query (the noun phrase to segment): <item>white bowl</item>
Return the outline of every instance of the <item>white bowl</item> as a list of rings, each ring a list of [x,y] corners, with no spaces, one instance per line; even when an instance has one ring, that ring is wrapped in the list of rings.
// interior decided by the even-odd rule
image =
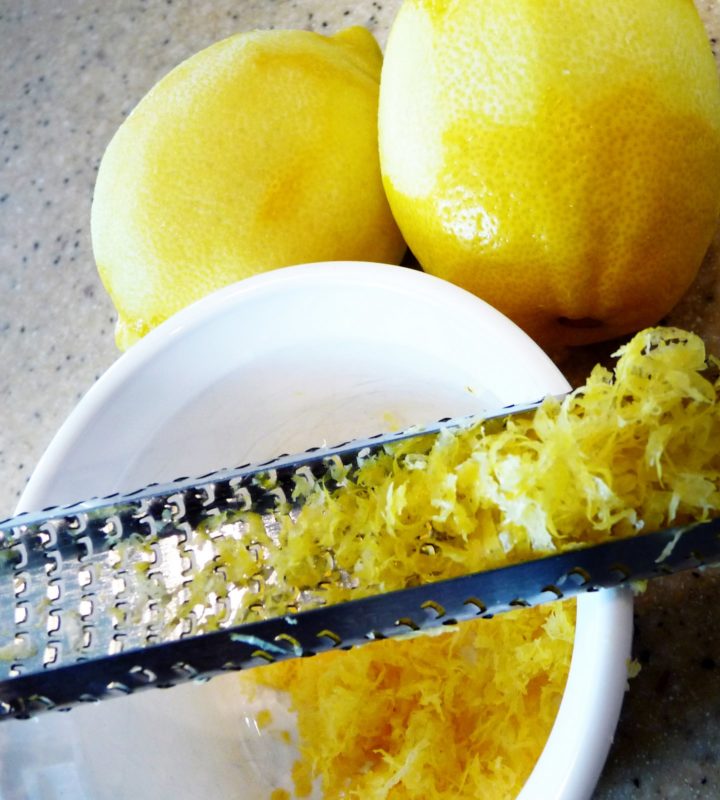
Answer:
[[[481,300],[448,283],[413,270],[376,264],[344,262],[290,267],[237,283],[204,299],[173,317],[124,354],[88,392],[49,446],[20,501],[20,511],[102,494],[226,466],[452,415],[467,414],[566,390],[567,382],[541,350],[513,324]],[[256,780],[257,770],[272,768],[272,752],[261,765],[249,763],[242,703],[229,675],[206,684],[182,686],[167,692],[153,691],[27,722],[9,721],[0,725],[0,753],[22,768],[0,771],[0,796],[19,800],[67,796],[79,800],[219,797],[252,800],[268,797]],[[606,592],[582,597],[578,604],[577,634],[567,688],[550,739],[520,797],[524,800],[581,800],[591,795],[611,742],[625,688],[632,622],[632,601],[626,593]]]

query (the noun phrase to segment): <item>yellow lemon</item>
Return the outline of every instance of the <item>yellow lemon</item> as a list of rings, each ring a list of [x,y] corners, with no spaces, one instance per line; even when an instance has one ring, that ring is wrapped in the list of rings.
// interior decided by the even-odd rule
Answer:
[[[377,148],[377,107],[382,56],[374,37],[364,28],[352,28],[330,37],[304,31],[258,31],[239,34],[203,50],[173,70],[144,97],[113,137],[101,162],[92,207],[92,242],[99,273],[118,310],[116,341],[123,350],[176,311],[213,290],[256,273],[297,263],[330,260],[400,261],[405,248],[383,192]]]
[[[396,221],[423,269],[466,287],[504,312],[544,345],[580,344],[615,337],[657,322],[673,306],[693,280],[714,232],[720,209],[720,92],[715,65],[703,25],[691,0],[405,0],[388,38],[381,82],[379,128],[383,180]]]

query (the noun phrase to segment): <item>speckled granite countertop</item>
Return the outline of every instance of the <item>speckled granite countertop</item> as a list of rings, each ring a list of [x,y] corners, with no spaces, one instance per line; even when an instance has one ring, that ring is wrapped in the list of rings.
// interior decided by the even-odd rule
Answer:
[[[89,212],[96,171],[105,146],[129,110],[158,79],[181,60],[224,36],[253,27],[287,27],[329,32],[356,22],[369,28],[382,44],[400,1],[342,3],[329,0],[216,0],[209,2],[162,0],[0,0],[0,364],[0,509],[11,510],[39,456],[82,394],[118,356],[113,339],[114,311],[96,275],[90,247]],[[598,800],[720,798],[720,627],[715,610],[720,606],[720,578],[707,574],[658,581],[636,604],[635,654],[644,667],[628,693],[614,744],[595,796]],[[704,334],[714,351],[720,354],[720,306],[715,299],[720,278],[719,245],[712,248],[695,286],[670,319]],[[720,1],[696,0],[714,44],[720,33]],[[600,348],[560,365],[575,377],[605,351]]]

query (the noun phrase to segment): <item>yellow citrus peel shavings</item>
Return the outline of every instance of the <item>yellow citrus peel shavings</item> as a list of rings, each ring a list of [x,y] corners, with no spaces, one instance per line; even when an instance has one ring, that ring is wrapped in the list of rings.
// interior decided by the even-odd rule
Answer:
[[[548,400],[534,415],[396,445],[365,463],[341,491],[331,493],[314,487],[295,522],[286,524],[279,547],[271,553],[274,568],[287,584],[316,588],[318,573],[328,578],[339,571],[346,575],[345,586],[329,585],[322,590],[328,601],[499,565],[551,551],[707,517],[718,512],[719,420],[717,361],[708,360],[700,338],[676,329],[658,328],[642,332],[620,350],[614,374],[598,366],[585,385],[563,401]],[[547,739],[565,685],[574,634],[574,604],[564,603],[465,624],[445,635],[375,643],[359,649],[277,664],[241,676],[246,691],[255,683],[288,692],[299,723],[301,758],[293,770],[296,797],[308,796],[314,779],[320,779],[324,798],[513,798],[521,788]]]
[[[410,800],[500,798],[514,798],[532,769],[552,727],[566,682],[574,635],[574,603],[560,603],[548,607],[515,611],[495,618],[470,622],[442,635],[374,642],[356,650],[328,652],[310,659],[286,661],[240,674],[241,687],[251,695],[255,684],[288,692],[292,708],[297,712],[301,756],[293,770],[296,797],[308,797],[314,780],[320,780],[325,800],[340,798]]]
[[[585,385],[562,400],[549,399],[531,414],[398,442],[367,458],[353,474],[339,464],[335,475],[342,487],[332,491],[320,482],[298,488],[304,502],[296,516],[282,515],[279,537],[272,541],[256,523],[253,556],[231,539],[208,569],[215,571],[218,559],[236,586],[256,582],[256,591],[247,593],[242,611],[248,619],[271,616],[322,603],[331,603],[520,561],[569,547],[575,547],[712,516],[720,508],[719,473],[720,409],[717,378],[708,374],[704,345],[697,336],[672,328],[654,328],[638,334],[621,349],[614,373],[596,366]]]

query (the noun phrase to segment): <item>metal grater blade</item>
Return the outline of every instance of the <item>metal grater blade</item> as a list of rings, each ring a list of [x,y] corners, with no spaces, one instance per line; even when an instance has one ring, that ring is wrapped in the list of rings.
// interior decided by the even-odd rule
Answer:
[[[332,489],[331,472],[341,464],[349,469],[360,459],[408,437],[433,436],[445,428],[471,425],[478,420],[473,417],[440,420],[430,425],[278,457],[272,461],[213,472],[195,479],[181,478],[164,485],[155,484],[127,494],[104,497],[18,515],[0,523],[0,717],[23,717],[47,707],[56,707],[124,691],[141,682],[160,686],[195,674],[195,670],[173,664],[173,671],[160,678],[149,651],[180,639],[189,641],[214,627],[225,628],[232,624],[246,587],[232,585],[220,568],[214,571],[213,580],[219,590],[206,599],[201,613],[178,614],[180,607],[188,601],[188,585],[200,569],[211,567],[222,545],[246,546],[250,533],[242,512],[260,513],[265,531],[272,536],[280,514],[293,513],[287,502],[299,478],[322,481]],[[139,653],[132,666],[133,680],[105,681],[105,687],[81,685],[64,673],[82,664],[100,680],[111,661],[126,653]],[[497,417],[534,409],[537,402],[498,410]]]
[[[714,522],[665,531],[483,573],[325,606],[321,596],[303,596],[281,616],[238,623],[238,612],[254,587],[235,584],[215,561],[223,547],[253,548],[253,531],[245,513],[261,514],[264,532],[272,538],[280,515],[293,512],[291,498],[299,480],[322,481],[332,491],[339,470],[352,469],[367,456],[410,436],[435,436],[445,428],[473,424],[474,418],[443,420],[431,426],[281,457],[261,465],[249,465],[133,492],[24,515],[0,523],[0,687],[0,718],[26,718],[49,708],[60,709],[146,688],[164,687],[290,657],[296,657],[495,613],[651,576],[662,570],[698,566],[698,553],[709,562],[720,556],[719,523]],[[200,606],[193,600],[194,578],[205,571],[213,579]],[[499,411],[498,418],[535,409],[536,403]]]

